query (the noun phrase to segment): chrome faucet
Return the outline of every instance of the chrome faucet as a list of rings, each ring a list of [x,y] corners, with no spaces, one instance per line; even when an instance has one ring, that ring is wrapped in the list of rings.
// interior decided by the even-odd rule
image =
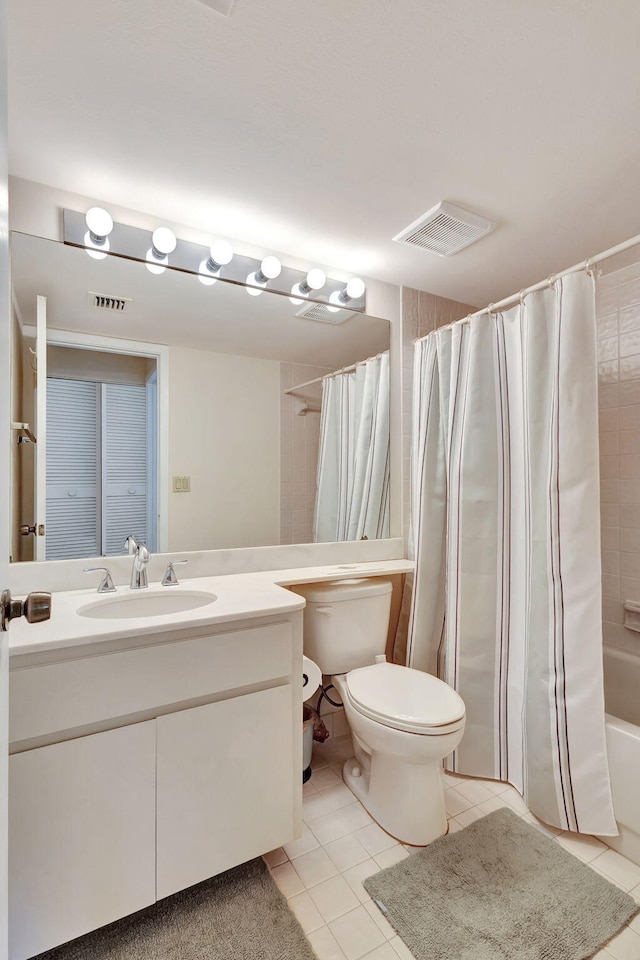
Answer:
[[[144,543],[138,543],[134,537],[131,535],[126,538],[124,545],[129,554],[133,556],[133,564],[130,585],[131,589],[143,589],[148,587],[147,565],[151,557],[148,549]]]

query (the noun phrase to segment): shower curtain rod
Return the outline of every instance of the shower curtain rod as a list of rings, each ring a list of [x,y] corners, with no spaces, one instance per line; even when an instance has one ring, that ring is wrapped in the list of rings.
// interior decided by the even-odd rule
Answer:
[[[526,295],[547,287],[551,287],[554,281],[572,273],[584,270],[588,270],[597,263],[621,253],[634,246],[640,244],[640,235],[637,235],[595,256],[591,257],[555,274],[551,274],[547,279],[532,285],[496,303],[491,303],[487,306],[458,320],[436,329],[447,329],[459,323],[465,323],[477,317],[484,315],[489,315],[501,310],[505,307],[516,303]]]
[[[293,394],[305,387],[321,382],[326,378],[336,376],[344,373],[353,372],[358,366],[368,362],[370,360],[376,359],[382,356],[382,352],[377,355],[344,367],[332,372],[295,386],[284,391],[285,394]]]

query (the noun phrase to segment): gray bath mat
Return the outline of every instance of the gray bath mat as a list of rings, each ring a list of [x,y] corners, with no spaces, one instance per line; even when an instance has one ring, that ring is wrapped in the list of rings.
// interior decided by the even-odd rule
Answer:
[[[296,960],[317,960],[298,923],[271,877],[262,859],[256,859],[171,897],[133,915],[41,955],[38,960],[168,960]]]
[[[417,960],[580,960],[590,957],[640,909],[634,900],[509,810],[500,809],[363,881],[365,886]]]

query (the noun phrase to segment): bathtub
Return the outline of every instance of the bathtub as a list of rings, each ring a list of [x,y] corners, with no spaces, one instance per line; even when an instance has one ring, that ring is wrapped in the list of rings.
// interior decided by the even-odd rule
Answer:
[[[638,655],[604,646],[604,676],[606,715],[606,733],[614,808],[620,836],[603,838],[607,844],[640,865],[640,643]]]

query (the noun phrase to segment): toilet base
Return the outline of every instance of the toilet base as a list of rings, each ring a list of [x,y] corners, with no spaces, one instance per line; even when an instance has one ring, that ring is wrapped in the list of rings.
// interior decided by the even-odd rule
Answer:
[[[382,829],[400,842],[415,846],[426,846],[447,833],[448,825],[444,805],[443,788],[441,780],[441,766],[439,762],[411,766],[394,762],[385,765],[385,758],[377,756],[368,771],[354,758],[347,760],[343,768],[343,780],[352,792]],[[382,790],[371,790],[371,772],[376,779],[385,782]],[[392,771],[385,770],[389,766],[393,767]],[[389,791],[389,784],[393,785]]]

